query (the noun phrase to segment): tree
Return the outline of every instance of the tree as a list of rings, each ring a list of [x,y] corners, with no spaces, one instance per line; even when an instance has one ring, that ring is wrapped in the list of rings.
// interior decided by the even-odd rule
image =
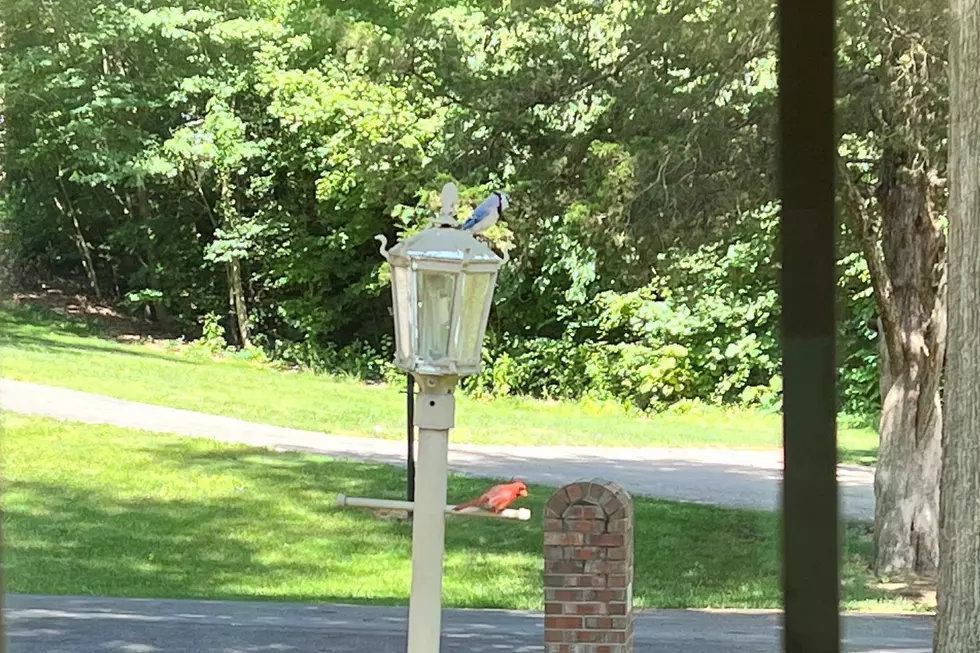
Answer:
[[[852,233],[859,240],[870,272],[880,323],[880,386],[881,390],[880,445],[875,484],[875,570],[882,576],[935,573],[938,562],[938,525],[942,419],[940,388],[946,349],[946,239],[944,231],[945,184],[946,42],[945,5],[937,0],[914,5],[903,0],[889,0],[880,4],[848,3],[844,25],[842,79],[845,132],[841,141],[841,197]]]
[[[943,439],[940,515],[940,544],[937,618],[935,636],[935,653],[974,653],[980,649],[980,436],[980,250],[980,185],[976,182],[980,169],[980,76],[980,4],[974,0],[951,0],[950,77],[950,162],[949,347],[955,354],[949,361],[945,388],[947,413]]]

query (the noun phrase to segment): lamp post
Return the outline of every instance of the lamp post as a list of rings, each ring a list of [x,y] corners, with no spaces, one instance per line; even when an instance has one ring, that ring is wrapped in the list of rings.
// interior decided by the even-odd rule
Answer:
[[[444,552],[448,443],[448,431],[454,427],[455,405],[453,393],[459,378],[481,372],[482,346],[498,270],[505,261],[471,234],[459,229],[454,216],[458,197],[455,185],[447,183],[442,192],[442,211],[432,226],[386,250],[386,239],[380,235],[381,252],[390,265],[396,349],[395,365],[413,376],[419,387],[415,407],[415,421],[419,431],[413,517],[412,575],[408,631],[408,653],[437,653],[440,649],[442,576]]]

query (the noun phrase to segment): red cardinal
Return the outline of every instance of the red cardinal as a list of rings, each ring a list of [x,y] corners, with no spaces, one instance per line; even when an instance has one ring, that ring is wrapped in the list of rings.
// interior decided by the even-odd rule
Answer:
[[[455,506],[454,510],[458,511],[470,507],[478,507],[496,513],[503,511],[519,498],[528,496],[528,488],[523,481],[517,480],[510,483],[493,486],[476,499]]]

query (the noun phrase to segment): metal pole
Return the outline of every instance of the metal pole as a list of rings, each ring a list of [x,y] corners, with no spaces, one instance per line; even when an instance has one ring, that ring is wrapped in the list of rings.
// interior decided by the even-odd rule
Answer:
[[[840,649],[839,597],[840,583],[840,553],[836,426],[836,339],[835,318],[836,262],[835,179],[836,157],[834,114],[835,50],[835,0],[780,0],[778,11],[780,40],[779,91],[781,215],[781,299],[782,305],[784,472],[782,499],[784,621],[783,650],[788,653],[837,653]]]
[[[406,373],[407,385],[407,492],[407,501],[414,502],[415,492],[415,465],[414,442],[415,431],[414,416],[415,407],[414,392],[414,379],[410,373]],[[409,520],[413,517],[409,512]]]

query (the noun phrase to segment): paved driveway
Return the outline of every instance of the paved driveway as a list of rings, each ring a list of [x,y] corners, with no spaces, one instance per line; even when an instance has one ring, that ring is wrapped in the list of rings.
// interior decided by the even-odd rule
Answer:
[[[497,447],[451,444],[449,460],[451,471],[476,476],[510,477],[518,475],[531,482],[560,485],[582,478],[602,477],[620,484],[630,492],[658,498],[766,510],[777,510],[782,471],[781,453],[698,449],[641,449],[585,447]],[[60,388],[0,379],[0,406],[6,411],[48,416],[68,420],[116,425],[286,450],[314,452],[337,457],[405,465],[405,443],[398,441],[340,436],[254,423],[236,419],[122,400]],[[838,474],[844,516],[851,518],[872,520],[874,511],[873,468],[841,464]]]
[[[405,653],[407,609],[273,603],[53,597],[8,595],[6,614],[9,648],[12,653]],[[715,613],[676,610],[638,613],[634,630],[637,653],[776,653],[781,650],[778,613]],[[443,653],[538,653],[543,651],[543,619],[536,613],[483,610],[444,610]],[[846,616],[843,621],[844,651],[855,653],[931,653],[932,619],[928,616]]]

